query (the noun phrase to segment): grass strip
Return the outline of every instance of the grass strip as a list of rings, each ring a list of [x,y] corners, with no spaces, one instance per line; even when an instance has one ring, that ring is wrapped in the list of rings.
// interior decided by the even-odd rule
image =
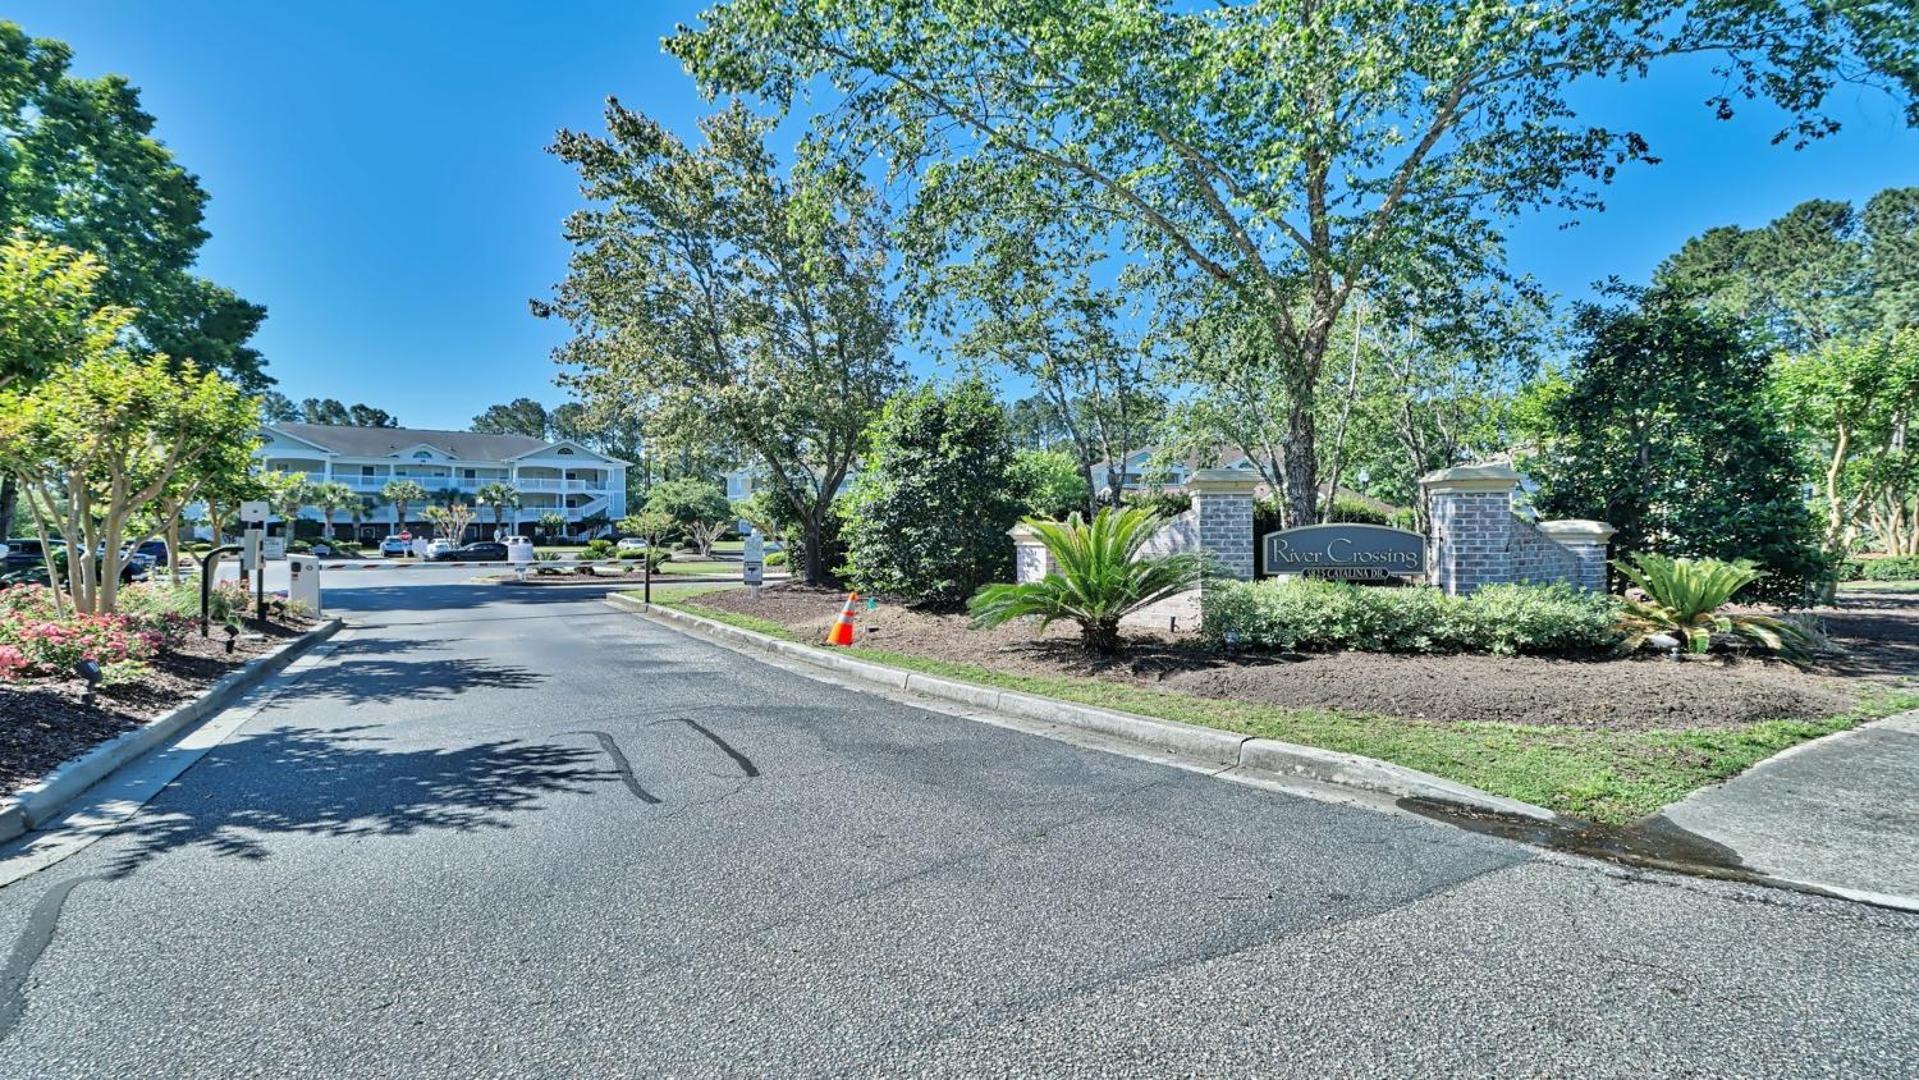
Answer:
[[[1014,674],[975,665],[858,647],[843,651],[869,661],[946,678],[1381,759],[1588,820],[1617,824],[1638,820],[1704,786],[1733,776],[1792,745],[1919,706],[1919,694],[1886,689],[1867,694],[1851,711],[1814,721],[1771,720],[1739,728],[1623,732],[1485,722],[1435,722],[1374,714],[1302,708],[1201,697],[1087,677]],[[664,606],[789,641],[817,644],[768,619],[709,608],[676,597]]]

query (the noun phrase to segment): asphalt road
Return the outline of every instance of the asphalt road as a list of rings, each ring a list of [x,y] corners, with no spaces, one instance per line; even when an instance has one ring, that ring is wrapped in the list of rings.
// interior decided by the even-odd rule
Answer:
[[[590,590],[517,591],[398,571],[327,599],[357,623],[326,656],[114,834],[0,893],[0,1074],[11,1077],[272,1076],[376,1077],[816,1075],[1919,1075],[1919,917],[1750,887],[1625,873],[1395,814],[1264,791],[861,695],[757,663],[604,608]]]

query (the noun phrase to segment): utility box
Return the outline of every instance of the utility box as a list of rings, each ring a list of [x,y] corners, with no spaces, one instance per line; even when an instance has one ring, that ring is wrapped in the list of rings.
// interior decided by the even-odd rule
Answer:
[[[288,600],[303,607],[309,616],[318,617],[323,614],[320,578],[320,560],[314,556],[294,554],[287,557],[289,568]]]
[[[523,580],[529,568],[534,563],[533,548],[530,538],[523,536],[508,536],[504,540],[509,563],[519,578]]]

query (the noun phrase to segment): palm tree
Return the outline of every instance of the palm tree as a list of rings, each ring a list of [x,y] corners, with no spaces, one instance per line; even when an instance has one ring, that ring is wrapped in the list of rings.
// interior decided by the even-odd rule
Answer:
[[[368,516],[382,501],[378,495],[359,495],[350,507],[354,530],[354,541],[358,541]]]
[[[328,536],[337,539],[334,527],[334,516],[336,512],[359,504],[359,497],[348,485],[338,482],[327,482],[314,487],[311,497],[312,504],[321,512]]]
[[[304,472],[285,473],[274,471],[267,471],[260,474],[259,479],[270,512],[282,517],[286,536],[291,538],[294,532],[294,523],[302,506],[308,504],[312,499],[315,489]]]
[[[1050,553],[1059,570],[1033,582],[986,585],[968,603],[976,626],[993,627],[1026,615],[1040,616],[1040,629],[1062,618],[1079,624],[1085,649],[1107,655],[1119,649],[1119,621],[1130,612],[1197,586],[1205,564],[1203,555],[1189,551],[1154,558],[1140,553],[1163,523],[1159,516],[1139,506],[1118,511],[1101,509],[1089,525],[1075,512],[1064,523],[1034,518],[1024,520]]]
[[[426,501],[427,493],[423,486],[413,480],[393,480],[384,485],[381,493],[384,499],[396,507],[396,532],[405,530],[409,505]]]
[[[480,487],[476,493],[477,501],[489,507],[493,513],[495,528],[494,536],[497,540],[503,527],[506,513],[509,509],[516,509],[519,504],[519,496],[517,491],[511,484],[504,482],[493,482]]]

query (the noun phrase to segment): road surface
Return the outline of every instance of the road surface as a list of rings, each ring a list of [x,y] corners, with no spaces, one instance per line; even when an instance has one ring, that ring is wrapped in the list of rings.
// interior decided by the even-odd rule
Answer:
[[[329,653],[114,834],[0,894],[0,1075],[26,1077],[236,1076],[317,1077],[916,1075],[1915,1075],[1919,1063],[1919,917],[1763,889],[1617,871],[1399,814],[1264,791],[866,696],[746,659],[603,607],[593,589],[524,591],[452,582],[438,571],[393,571],[327,596],[355,624]]]

